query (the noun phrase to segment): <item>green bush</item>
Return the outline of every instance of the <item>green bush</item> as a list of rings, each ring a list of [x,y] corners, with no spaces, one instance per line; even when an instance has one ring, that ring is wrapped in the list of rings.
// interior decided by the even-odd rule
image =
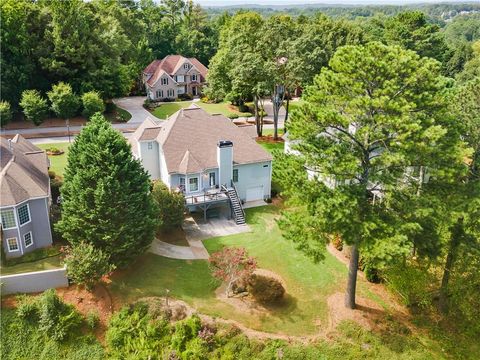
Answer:
[[[364,269],[364,273],[366,278],[369,282],[376,283],[380,283],[382,280],[378,269],[373,266],[369,264],[367,264]]]
[[[82,115],[88,119],[94,114],[98,112],[103,113],[105,110],[105,105],[99,93],[95,91],[91,91],[83,94],[81,98],[82,103],[83,107]]]
[[[198,334],[202,326],[201,321],[199,317],[194,315],[187,319],[180,321],[175,324],[175,331],[171,339],[171,346],[173,349],[183,353],[186,349],[188,342],[195,338]]]
[[[250,109],[249,108],[246,104],[241,104],[238,106],[239,112],[249,112]]]
[[[242,113],[241,116],[244,117],[248,118],[253,117],[253,114],[249,112],[244,112],[246,113]]]
[[[274,278],[263,276],[264,275],[253,274],[248,281],[248,290],[255,300],[261,303],[266,304],[271,304],[280,301],[283,297],[285,293],[285,290],[281,282]]]
[[[68,275],[71,280],[78,284],[85,285],[88,290],[91,290],[96,283],[105,275],[106,275],[115,269],[115,266],[110,263],[109,255],[100,249],[95,247],[92,243],[82,242],[67,248],[64,261],[67,267]]]
[[[230,113],[226,116],[230,119],[236,119],[240,116],[236,113]]]
[[[54,289],[49,289],[42,294],[38,300],[39,318],[39,326],[41,331],[43,331],[54,340],[59,341],[63,340],[76,329],[78,329],[82,322],[82,317],[76,310],[73,305],[66,304],[59,298]]]
[[[158,209],[158,230],[161,231],[170,229],[181,225],[184,219],[185,201],[183,194],[180,192],[173,192],[161,181],[155,181],[153,184],[152,195]]]
[[[17,303],[16,314],[21,320],[28,321],[32,323],[38,322],[39,318],[39,311],[37,301],[35,297],[25,295],[21,295],[17,297]]]
[[[27,120],[30,121],[37,126],[41,124],[48,115],[48,107],[47,102],[41,95],[37,90],[25,90],[22,94],[20,105]]]
[[[62,184],[63,186],[63,182],[62,178],[58,177],[54,177],[50,182],[51,193],[52,201],[55,205],[57,202],[57,200],[60,195],[60,191]]]
[[[96,328],[99,323],[100,320],[99,316],[98,311],[90,311],[87,315],[85,320],[88,327],[93,330],[94,329]]]
[[[2,127],[8,124],[12,119],[12,113],[10,104],[6,101],[0,101],[0,127]]]

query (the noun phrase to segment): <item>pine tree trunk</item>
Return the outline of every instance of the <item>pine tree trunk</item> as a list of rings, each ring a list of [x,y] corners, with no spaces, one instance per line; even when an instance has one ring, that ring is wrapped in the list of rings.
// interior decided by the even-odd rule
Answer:
[[[441,284],[439,300],[439,308],[442,313],[447,314],[448,312],[448,287],[451,273],[453,269],[457,255],[459,245],[461,241],[461,237],[463,236],[463,218],[460,218],[454,226],[451,232],[451,236],[445,265]]]
[[[359,258],[359,254],[358,245],[354,244],[352,247],[351,255],[349,265],[348,279],[347,288],[345,299],[345,306],[350,309],[355,309],[355,303],[356,287],[358,267]]]
[[[254,111],[256,128],[257,132],[257,136],[260,137],[262,136],[261,120],[260,119],[259,113],[258,96],[256,95],[254,95]]]

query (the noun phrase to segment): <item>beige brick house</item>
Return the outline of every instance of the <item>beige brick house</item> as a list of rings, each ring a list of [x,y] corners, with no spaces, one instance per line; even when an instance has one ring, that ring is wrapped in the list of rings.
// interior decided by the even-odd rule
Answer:
[[[160,60],[154,60],[143,70],[143,80],[146,88],[147,96],[152,100],[159,101],[163,99],[175,99],[184,94],[188,94],[192,96],[196,96],[200,95],[203,84],[204,86],[208,69],[195,58],[187,58],[180,55],[169,55]]]

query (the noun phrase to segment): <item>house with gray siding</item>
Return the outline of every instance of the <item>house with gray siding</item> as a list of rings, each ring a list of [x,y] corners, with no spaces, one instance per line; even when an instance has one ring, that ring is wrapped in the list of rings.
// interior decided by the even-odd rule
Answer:
[[[143,81],[145,85],[147,96],[150,100],[158,101],[175,99],[184,94],[192,96],[199,96],[205,83],[208,69],[195,58],[187,58],[180,55],[169,55],[162,59],[153,61],[143,70]]]
[[[271,194],[272,156],[257,143],[248,131],[237,126],[222,115],[212,115],[194,104],[190,107],[180,110],[164,122],[158,123],[148,118],[142,123],[129,140],[135,157],[139,159],[152,178],[163,181],[172,191],[179,191],[185,194],[187,207],[191,210],[200,209],[206,213],[209,207],[224,203],[229,204],[238,223],[242,223],[242,203],[269,199]]]
[[[1,159],[0,185],[1,189],[0,200],[1,227],[2,243],[5,256],[8,258],[21,256],[36,249],[52,245],[52,237],[49,216],[49,212],[51,199],[50,194],[50,181],[48,173],[49,161],[46,153],[18,134],[12,139],[0,138],[1,147],[0,151]]]

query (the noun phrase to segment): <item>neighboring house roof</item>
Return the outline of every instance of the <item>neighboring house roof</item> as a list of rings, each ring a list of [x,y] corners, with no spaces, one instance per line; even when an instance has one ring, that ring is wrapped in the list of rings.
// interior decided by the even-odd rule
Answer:
[[[180,110],[160,125],[156,126],[159,130],[156,140],[162,147],[167,167],[169,173],[179,173],[183,174],[200,172],[206,169],[217,168],[217,145],[220,140],[229,140],[233,142],[233,164],[245,164],[272,160],[272,156],[258,144],[245,130],[238,127],[227,118],[221,115],[211,115],[201,108],[193,104],[190,108]],[[147,119],[133,135],[130,141],[134,149],[136,142],[142,138],[143,134],[151,128],[151,119]]]
[[[180,55],[169,55],[161,60],[155,60],[150,63],[143,71],[146,76],[147,74],[147,84],[151,86],[155,84],[161,76],[165,73],[172,76],[181,68],[182,64],[186,61],[191,63],[199,72],[205,80],[208,70],[206,67],[195,58],[186,58]]]
[[[9,142],[6,138],[0,137],[1,149],[1,162],[0,185],[1,190],[0,197],[0,206],[3,207],[15,205],[31,198],[44,197],[49,196],[49,180],[48,169],[49,165],[48,158],[45,152],[29,142],[18,134]]]

